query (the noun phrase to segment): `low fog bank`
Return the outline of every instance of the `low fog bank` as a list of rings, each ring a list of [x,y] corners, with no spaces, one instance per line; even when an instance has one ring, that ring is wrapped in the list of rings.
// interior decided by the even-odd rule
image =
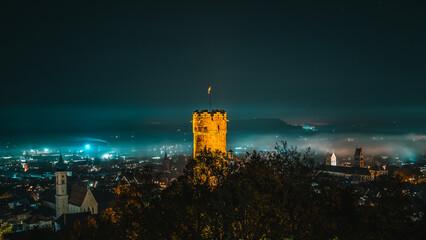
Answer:
[[[356,147],[362,147],[365,155],[385,155],[399,156],[405,159],[411,159],[424,154],[426,151],[426,135],[407,134],[399,135],[386,135],[368,134],[346,133],[342,134],[321,133],[308,136],[289,134],[243,134],[232,137],[228,143],[230,147],[240,145],[246,146],[248,150],[252,147],[257,150],[268,150],[273,149],[277,141],[286,141],[289,146],[297,147],[301,151],[310,148],[315,152],[320,154],[324,154],[328,152],[334,152],[340,156],[353,156]]]

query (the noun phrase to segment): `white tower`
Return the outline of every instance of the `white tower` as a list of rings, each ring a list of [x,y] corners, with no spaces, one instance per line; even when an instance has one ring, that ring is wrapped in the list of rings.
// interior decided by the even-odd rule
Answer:
[[[326,154],[326,158],[325,163],[326,165],[337,166],[337,160],[336,156],[334,152],[330,153],[328,153]]]
[[[56,175],[56,193],[55,197],[56,201],[56,218],[58,218],[64,214],[68,213],[69,208],[68,203],[67,184],[67,172],[65,168],[63,158],[62,160],[62,155],[60,155],[59,160],[57,164]]]
[[[337,166],[337,159],[335,154],[333,151],[331,158],[331,165],[333,166]]]

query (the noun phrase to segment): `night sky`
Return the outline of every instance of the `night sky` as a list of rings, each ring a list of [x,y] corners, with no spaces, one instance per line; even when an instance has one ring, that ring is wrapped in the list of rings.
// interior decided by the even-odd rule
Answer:
[[[109,123],[172,121],[190,122],[193,110],[208,108],[207,88],[211,83],[213,107],[227,110],[230,119],[249,118],[277,118],[294,123],[341,123],[398,121],[421,126],[426,120],[426,1],[373,1],[369,0],[311,1],[131,1],[19,1],[5,0],[0,2],[0,68],[1,90],[0,99],[1,131],[11,133],[23,131],[48,131],[51,127],[88,129],[100,126],[107,128]]]

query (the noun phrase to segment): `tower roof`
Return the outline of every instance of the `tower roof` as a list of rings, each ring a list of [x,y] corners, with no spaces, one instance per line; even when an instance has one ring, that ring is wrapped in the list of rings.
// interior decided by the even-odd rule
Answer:
[[[61,152],[59,158],[57,165],[56,171],[64,171],[66,170],[65,167],[64,161],[62,157],[62,156]]]
[[[72,186],[69,199],[69,203],[76,206],[80,206],[82,205],[87,194],[87,191],[89,191],[86,187],[74,185],[75,186]]]
[[[355,155],[356,156],[360,156],[362,152],[362,148],[356,148]]]

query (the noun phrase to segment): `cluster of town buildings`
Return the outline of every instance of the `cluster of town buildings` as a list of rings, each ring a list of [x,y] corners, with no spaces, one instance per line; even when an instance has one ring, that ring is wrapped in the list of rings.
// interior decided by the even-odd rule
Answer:
[[[14,232],[45,228],[56,230],[72,226],[74,221],[92,215],[96,215],[112,205],[114,200],[114,193],[117,185],[138,183],[137,174],[133,173],[148,166],[156,177],[155,181],[160,187],[165,188],[171,180],[181,173],[186,160],[182,157],[168,157],[167,154],[157,162],[149,162],[140,159],[110,160],[97,163],[91,160],[73,162],[71,158],[65,161],[61,153],[54,162],[34,161],[23,167],[19,160],[10,159],[0,166],[0,224],[5,222],[12,224]]]

